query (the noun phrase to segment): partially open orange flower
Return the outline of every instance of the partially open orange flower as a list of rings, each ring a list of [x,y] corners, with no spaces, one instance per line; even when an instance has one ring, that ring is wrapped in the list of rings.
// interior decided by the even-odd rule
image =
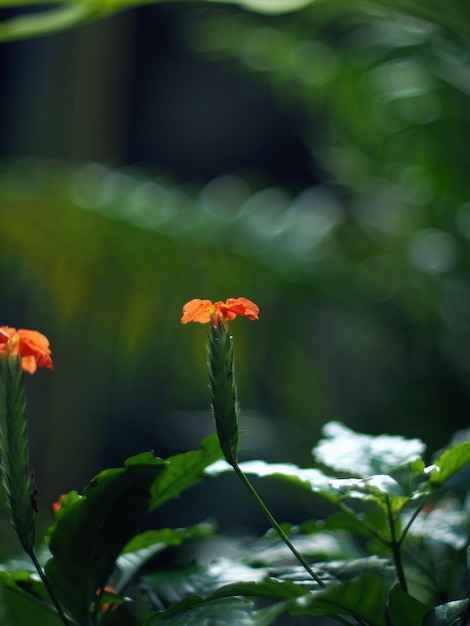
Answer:
[[[108,603],[103,603],[103,604],[100,609],[102,613],[109,611],[113,611],[118,608],[118,604]],[[101,596],[103,592],[107,592],[113,594],[117,593],[116,592],[114,588],[108,585],[107,585],[102,589],[98,589],[95,594],[99,597]]]
[[[198,299],[194,299],[186,303],[183,308],[183,315],[180,321],[184,324],[192,321],[202,323],[210,322],[215,325],[219,319],[227,321],[231,320],[240,315],[245,316],[252,320],[258,320],[259,307],[251,301],[243,297],[237,298],[229,298],[224,302],[220,301],[213,303],[209,300]]]
[[[54,502],[52,505],[53,510],[55,514],[62,508],[62,503],[66,496],[66,494],[61,494],[59,497],[58,501]]]
[[[38,331],[22,329],[17,330],[7,326],[0,326],[0,357],[2,353],[20,355],[22,368],[26,372],[33,374],[36,370],[38,366],[53,369],[52,361],[50,356],[51,352],[48,339]]]

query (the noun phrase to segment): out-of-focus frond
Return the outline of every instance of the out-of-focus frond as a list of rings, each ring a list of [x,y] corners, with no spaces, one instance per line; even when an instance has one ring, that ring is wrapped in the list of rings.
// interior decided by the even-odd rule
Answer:
[[[338,20],[342,18],[344,12],[353,12],[360,16],[367,17],[372,12],[389,9],[434,23],[456,33],[470,34],[470,11],[467,3],[456,0],[450,0],[444,5],[436,0],[371,0],[366,4],[360,0],[346,3],[342,0],[232,0],[234,4],[251,11],[270,15],[296,11],[312,4],[316,10],[318,4],[322,10],[325,3],[329,12],[334,12]],[[48,8],[46,2],[46,10],[21,13],[12,16],[0,23],[0,41],[6,41],[46,35],[57,32],[131,8],[162,0],[115,0],[111,2],[102,0],[87,2],[76,0],[72,3],[61,1],[56,8]],[[10,9],[21,8],[28,5],[37,5],[39,0],[5,0],[1,5]],[[212,0],[214,4],[222,0]]]

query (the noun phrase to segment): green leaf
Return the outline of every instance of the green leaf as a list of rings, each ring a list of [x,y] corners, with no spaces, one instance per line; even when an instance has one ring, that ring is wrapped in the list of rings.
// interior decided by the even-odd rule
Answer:
[[[429,475],[429,483],[435,487],[439,487],[443,485],[452,478],[453,480],[453,485],[446,485],[446,489],[451,487],[455,490],[461,487],[468,492],[468,472],[470,465],[470,442],[463,442],[443,452],[433,465],[428,469]],[[456,476],[461,472],[461,476]]]
[[[407,593],[398,584],[394,586],[389,595],[388,612],[391,624],[396,624],[402,626],[418,626],[422,624],[424,617],[428,611],[428,607]]]
[[[406,439],[400,436],[380,435],[374,436],[357,433],[338,422],[328,422],[323,429],[324,438],[314,447],[312,454],[319,463],[331,468],[337,473],[345,473],[355,476],[364,478],[377,474],[388,474],[397,467],[413,461],[424,453],[425,445],[420,439]]]
[[[268,576],[266,568],[252,567],[238,559],[224,558],[214,558],[208,563],[192,563],[177,569],[157,571],[145,576],[144,582],[158,599],[158,605],[168,606],[176,602],[182,602],[189,596],[207,597],[225,585],[229,585],[241,580],[245,581],[260,582]]]
[[[305,595],[305,588],[288,580],[284,581],[273,579],[266,579],[259,582],[237,582],[223,586],[206,598],[194,595],[184,598],[181,602],[174,604],[167,610],[154,615],[144,625],[148,626],[157,622],[176,624],[198,624],[203,623],[209,625],[219,626],[219,622],[214,620],[218,617],[223,620],[220,624],[225,624],[226,616],[219,614],[217,608],[231,606],[231,602],[239,597],[243,597],[249,608],[254,604],[246,598],[268,598],[280,600],[277,604],[260,610],[247,613],[243,621],[234,621],[232,624],[252,626],[268,626],[279,614],[288,609],[290,601]],[[168,621],[174,619],[178,621]]]
[[[352,581],[360,577],[366,573],[370,576],[375,576],[381,579],[383,583],[389,587],[395,582],[396,576],[394,569],[389,559],[381,558],[375,555],[360,558],[332,561],[326,562],[323,566],[333,577],[342,582]]]
[[[47,593],[35,574],[27,570],[17,570],[9,571],[2,567],[0,574],[0,613],[2,626],[30,626],[35,623],[41,626],[60,626],[62,622],[57,615],[55,608],[48,600]]]
[[[203,439],[200,450],[191,451],[173,456],[168,458],[164,470],[152,486],[151,493],[150,510],[154,510],[161,505],[171,499],[179,496],[181,492],[197,484],[204,476],[204,472],[207,467],[222,457],[222,454],[217,436],[213,434]]]
[[[116,563],[119,571],[118,582],[113,585],[118,592],[125,587],[131,579],[141,568],[143,564],[160,552],[170,546],[178,546],[186,540],[191,538],[208,536],[213,533],[213,529],[207,523],[187,528],[174,530],[168,528],[164,529],[147,531],[132,538],[131,540],[124,548]]]
[[[311,520],[301,525],[300,529],[307,533],[312,531],[312,526],[320,524],[321,529],[331,535],[334,531],[342,530],[349,531],[355,535],[366,536],[373,534],[370,529],[372,529],[378,533],[383,534],[389,532],[389,526],[387,518],[383,513],[383,509],[379,510],[375,509],[357,514],[352,511],[340,511],[331,515],[324,520]]]
[[[425,464],[421,457],[414,460],[397,467],[398,468],[391,469],[389,473],[392,477],[403,489],[407,495],[412,495],[415,491],[418,484],[428,478],[424,476]]]
[[[429,611],[423,623],[423,626],[452,626],[459,623],[462,615],[468,604],[468,600],[459,600],[446,603],[433,608]]]
[[[295,601],[290,609],[291,613],[295,615],[329,615],[333,616],[346,615],[350,616],[357,620],[362,620],[369,626],[385,626],[385,613],[386,591],[383,579],[379,576],[367,573],[348,582],[330,586],[323,590],[313,592]]]
[[[113,570],[116,559],[124,546],[138,530],[141,521],[148,511],[151,486],[164,467],[160,458],[149,457],[146,464],[136,464],[135,459],[131,459],[125,468],[104,470],[91,481],[84,491],[83,498],[73,492],[64,500],[55,525],[51,530],[49,547],[53,557],[46,563],[46,573],[60,600],[81,626],[92,625],[93,621],[90,611],[98,590],[104,587]]]
[[[205,626],[256,626],[267,626],[270,622],[257,622],[253,608],[253,602],[243,598],[224,598],[213,601],[205,601],[198,598],[190,598],[184,604],[184,609],[180,610],[179,605],[177,612],[173,609],[159,614],[155,614],[145,622],[145,626],[152,626],[156,624],[166,624],[170,626]]]
[[[366,479],[336,479],[330,481],[332,487],[336,489],[341,495],[343,499],[350,499],[373,503],[381,508],[386,515],[390,511],[395,515],[399,513],[410,500],[405,494],[401,486],[389,475],[376,475]]]
[[[296,598],[305,595],[306,591],[304,587],[289,580],[280,580],[273,578],[268,578],[258,582],[245,581],[237,582],[224,586],[212,594],[210,598],[217,598],[231,596],[262,597],[282,600]]]

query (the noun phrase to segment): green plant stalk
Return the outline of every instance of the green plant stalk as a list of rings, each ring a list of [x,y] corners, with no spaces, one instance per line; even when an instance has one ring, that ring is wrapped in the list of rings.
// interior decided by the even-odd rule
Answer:
[[[396,534],[395,523],[391,509],[388,496],[386,499],[387,504],[388,518],[391,536],[390,546],[395,567],[400,585],[405,592],[408,592],[408,588],[402,562],[400,549],[401,547],[401,541],[397,539]]]
[[[29,458],[29,447],[27,431],[26,406],[26,400],[20,356],[1,354],[0,359],[0,453],[2,482],[7,496],[7,500],[12,525],[23,548],[32,561],[60,617],[65,625],[69,626],[69,623],[36,557],[34,550],[35,533],[34,502],[36,491],[32,479]]]
[[[232,467],[273,527],[296,558],[309,574],[321,587],[325,587],[325,583],[319,578],[300,554],[275,519],[238,464],[238,408],[236,384],[234,372],[233,342],[224,319],[217,319],[215,323],[211,323],[208,341],[208,363],[213,415],[221,448],[225,458]]]
[[[26,551],[31,560],[49,595],[55,607],[58,614],[65,626],[70,626],[70,623],[63,610],[40,564],[33,549],[30,551]]]
[[[295,547],[274,517],[266,506],[254,487],[241,469],[237,463],[234,463],[233,468],[237,475],[260,509],[269,521],[271,525],[276,531],[295,557],[308,573],[321,587],[325,587],[326,585],[312,569]]]

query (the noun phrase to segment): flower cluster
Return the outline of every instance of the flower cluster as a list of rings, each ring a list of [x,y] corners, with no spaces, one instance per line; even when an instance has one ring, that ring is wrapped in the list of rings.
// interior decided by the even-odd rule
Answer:
[[[52,361],[50,356],[51,352],[48,339],[42,333],[32,330],[21,329],[17,330],[7,326],[0,326],[0,357],[4,352],[8,355],[19,355],[21,358],[21,365],[23,370],[29,373],[33,374],[36,370],[38,366],[53,369]]]
[[[233,319],[238,316],[245,316],[252,320],[258,320],[259,307],[251,301],[243,297],[237,298],[228,298],[225,302],[219,301],[214,303],[210,300],[200,299],[194,299],[186,303],[183,308],[183,315],[180,321],[184,324],[191,322],[205,323],[210,322],[216,326],[219,320],[228,321]]]

